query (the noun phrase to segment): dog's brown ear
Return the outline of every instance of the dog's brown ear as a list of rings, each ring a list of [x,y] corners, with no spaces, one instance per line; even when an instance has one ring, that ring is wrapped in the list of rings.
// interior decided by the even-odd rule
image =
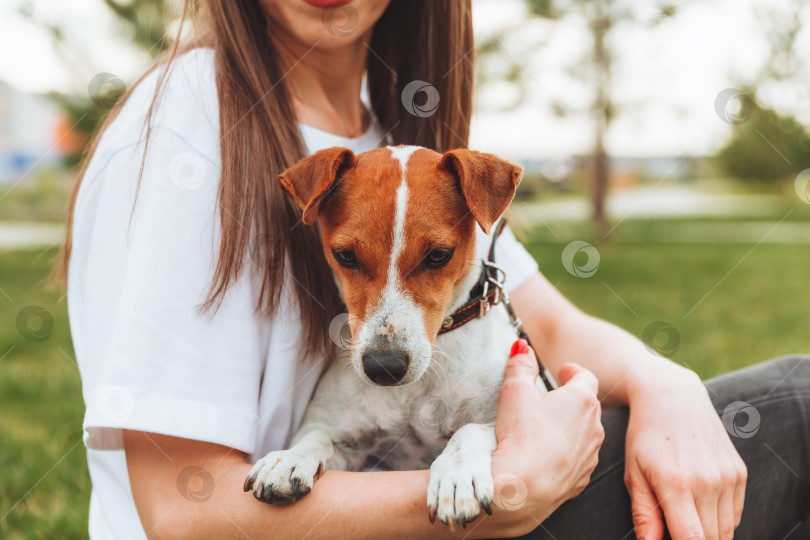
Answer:
[[[441,159],[439,167],[453,175],[457,180],[461,191],[473,216],[487,234],[496,220],[501,216],[512,200],[522,174],[522,168],[494,155],[465,149],[457,149],[446,152]]]
[[[342,176],[355,165],[355,154],[348,148],[334,147],[319,151],[303,159],[279,175],[278,180],[283,189],[287,192],[300,207],[303,213],[302,221],[306,224],[312,224],[317,217],[317,208],[320,203],[336,185]]]

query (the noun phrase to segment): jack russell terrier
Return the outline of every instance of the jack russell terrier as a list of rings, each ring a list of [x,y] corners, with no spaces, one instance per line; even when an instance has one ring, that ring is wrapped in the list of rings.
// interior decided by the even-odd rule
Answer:
[[[485,261],[477,257],[475,223],[496,238],[504,222],[498,220],[514,196],[523,169],[493,155],[458,148],[442,154],[421,147],[401,146],[376,149],[356,156],[346,148],[329,148],[306,158],[278,176],[282,187],[303,210],[303,224],[319,223],[323,247],[347,306],[352,339],[348,354],[339,356],[322,375],[289,450],[272,451],[254,465],[243,487],[261,501],[285,506],[306,495],[323,469],[366,470],[373,467],[400,470],[431,469],[426,501],[430,520],[437,518],[452,528],[475,520],[483,510],[490,514],[494,491],[490,457],[496,446],[495,423],[497,399],[511,343],[524,334],[503,290],[503,271],[494,263],[494,248]],[[554,387],[549,374],[541,365],[540,392]]]

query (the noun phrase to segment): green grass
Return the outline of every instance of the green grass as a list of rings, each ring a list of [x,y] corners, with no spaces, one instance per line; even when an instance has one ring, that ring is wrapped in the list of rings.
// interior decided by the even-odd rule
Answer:
[[[46,290],[46,281],[54,251],[30,251],[0,252],[0,358],[0,438],[0,538],[86,538],[90,484],[81,437],[83,406],[80,381],[72,350],[65,302],[60,292]],[[27,322],[28,335],[41,341],[27,340],[18,329],[18,316],[27,306],[41,306],[52,319],[52,330],[42,326],[42,317],[33,317]]]
[[[0,186],[0,198],[4,201],[0,208],[0,220],[15,221],[35,221],[42,222],[63,223],[67,212],[67,203],[70,199],[70,191],[74,173],[59,167],[37,167],[27,176],[19,182]]]
[[[554,226],[554,233],[542,227],[528,234],[527,246],[539,262],[543,272],[570,299],[586,311],[613,322],[638,336],[654,321],[664,321],[676,329],[680,341],[671,358],[696,370],[704,378],[783,354],[810,351],[810,278],[810,245],[776,245],[765,243],[702,244],[660,243],[660,232],[703,223],[710,234],[716,227],[734,228],[735,222],[718,220],[623,222],[611,236],[612,242],[596,244],[582,225]],[[65,303],[60,293],[43,288],[53,251],[0,252],[0,357],[0,412],[0,502],[0,538],[85,538],[90,485],[80,439],[83,409],[80,382],[71,347]],[[562,250],[570,241],[579,239],[593,242],[599,249],[600,265],[593,277],[579,278],[568,273],[561,263]],[[29,305],[42,306],[53,318],[53,332],[43,341],[28,341],[17,328],[18,313]],[[36,333],[38,321],[33,319],[31,329]],[[661,344],[662,333],[654,343]]]

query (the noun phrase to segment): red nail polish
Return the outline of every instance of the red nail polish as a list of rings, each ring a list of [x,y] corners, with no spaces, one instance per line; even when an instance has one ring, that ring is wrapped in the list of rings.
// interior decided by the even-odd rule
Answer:
[[[520,354],[528,354],[529,350],[528,344],[526,340],[521,338],[514,342],[511,348],[510,357]]]

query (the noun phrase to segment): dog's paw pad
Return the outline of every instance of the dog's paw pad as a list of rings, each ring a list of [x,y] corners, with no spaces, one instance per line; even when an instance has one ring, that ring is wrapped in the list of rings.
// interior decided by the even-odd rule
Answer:
[[[494,494],[494,486],[490,470],[490,457],[456,455],[451,458],[442,453],[431,466],[431,474],[428,490],[428,506],[429,518],[432,523],[437,518],[443,523],[453,529],[459,526],[463,528],[478,517],[482,510],[491,515],[491,504]]]
[[[252,491],[255,498],[261,501],[276,505],[287,505],[311,492],[315,479],[322,469],[322,464],[314,457],[303,453],[287,450],[272,452],[258,461],[247,476],[244,486],[244,491]]]

